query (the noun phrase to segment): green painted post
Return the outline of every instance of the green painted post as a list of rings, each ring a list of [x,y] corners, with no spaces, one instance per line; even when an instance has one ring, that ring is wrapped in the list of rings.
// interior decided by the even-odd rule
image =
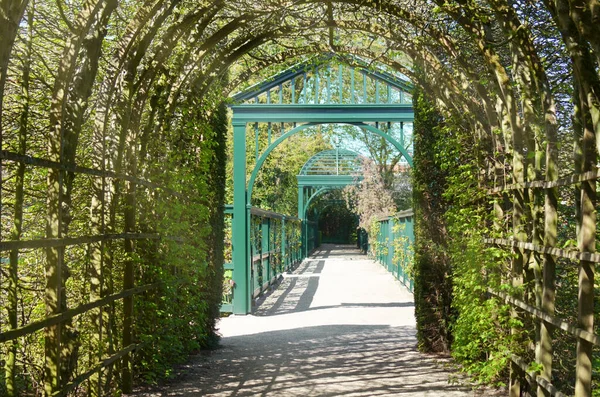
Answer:
[[[380,230],[381,235],[380,233],[381,238],[380,241],[382,247],[385,242],[387,245],[386,240],[387,226],[387,222],[384,222],[384,227],[381,227]],[[387,267],[385,259],[383,255],[383,252],[380,252],[380,262],[385,266]]]
[[[300,220],[304,220],[304,188],[300,188],[299,190],[298,188],[298,215],[297,215]]]
[[[301,223],[301,252],[304,252],[304,248],[306,245],[306,240],[304,230],[305,230],[304,226],[305,222],[304,195],[304,188],[300,188],[299,190],[298,188],[298,218],[300,219]]]
[[[298,242],[300,243],[294,250],[294,263],[299,262],[300,258],[301,237],[301,236],[301,220],[296,226],[296,231],[298,234]]]
[[[287,243],[286,236],[286,218],[284,215],[281,220],[281,256],[284,266],[285,270],[288,271],[289,262],[286,256],[287,255],[286,250]]]
[[[246,124],[233,121],[234,137],[233,148],[234,158],[233,175],[234,191],[234,195],[232,227],[232,241],[233,278],[235,285],[233,304],[233,313],[244,315],[250,312],[249,268],[248,247],[248,228],[247,219],[248,213],[247,209],[246,176]]]
[[[296,90],[295,85],[295,80],[296,80],[295,78],[291,80],[291,103],[294,104],[296,100],[294,99],[296,98],[295,93]]]
[[[248,267],[248,274],[247,282],[249,294],[249,301],[251,306],[253,295],[255,290],[259,284],[258,272],[258,268],[256,264],[253,259],[256,254],[260,251],[260,247],[256,247],[251,239],[252,233],[251,229],[252,221],[251,207],[247,205],[247,215],[246,219],[247,231],[246,235],[247,241],[247,258],[249,264]],[[251,309],[247,312],[251,314]],[[260,266],[260,261],[257,265]]]
[[[307,243],[306,248],[305,257],[308,257],[309,252],[314,248],[314,230],[312,222],[308,221],[309,217],[307,214],[307,225],[306,223],[307,229]]]
[[[304,231],[303,233],[304,237],[303,242],[304,240],[302,255],[303,259],[308,257],[308,253],[310,249],[310,243],[311,239],[310,232],[310,228],[311,226],[308,219],[308,214],[303,222]]]
[[[255,163],[257,162],[260,156],[259,145],[259,125],[258,123],[254,123],[255,141]]]
[[[266,282],[270,284],[271,278],[270,270],[271,266],[271,261],[270,256],[266,259],[262,256],[266,253],[271,251],[270,238],[270,219],[267,217],[262,217],[262,227],[261,250],[261,256],[262,276],[263,278],[260,286],[262,291],[262,287]]]
[[[377,105],[380,101],[380,93],[379,80],[376,79],[375,82],[375,91],[376,89],[375,98],[375,103],[377,103]]]
[[[395,238],[393,229],[394,225],[394,218],[390,218],[388,224],[388,267],[392,273],[393,275],[394,273],[394,265],[393,261],[394,251],[394,238]]]
[[[404,280],[404,274],[403,269],[405,265],[404,261],[405,259],[405,255],[400,256],[402,260],[401,262],[399,261],[397,265],[397,276],[398,280],[402,280],[404,283],[403,278]],[[405,219],[397,219],[398,223],[400,224],[404,224],[404,227],[400,228],[400,232],[398,236],[394,236],[402,239],[405,235]],[[406,252],[406,244],[403,244],[402,248],[400,248]]]
[[[308,237],[308,226],[307,221],[303,219],[302,222],[302,236],[301,255],[301,259],[303,259],[307,257],[307,253]]]
[[[387,224],[386,227],[380,227],[380,243],[382,247],[385,242],[385,235],[387,231]],[[385,259],[383,256],[383,252],[380,251],[379,256],[379,261],[383,264],[385,264]]]

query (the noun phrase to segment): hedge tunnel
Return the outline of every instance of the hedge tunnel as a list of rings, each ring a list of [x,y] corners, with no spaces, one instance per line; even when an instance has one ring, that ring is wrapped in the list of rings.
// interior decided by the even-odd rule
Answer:
[[[164,377],[192,351],[216,344],[215,328],[223,289],[223,208],[229,195],[226,151],[229,122],[227,110],[232,94],[297,63],[321,54],[335,54],[401,75],[413,83],[414,129],[415,299],[420,349],[449,352],[484,383],[509,379],[509,394],[592,396],[600,371],[597,301],[600,295],[595,277],[597,256],[596,187],[600,123],[600,3],[596,0],[299,0],[229,1],[149,0],[0,0],[0,200],[1,232],[0,395],[113,395],[131,391],[134,383]]]

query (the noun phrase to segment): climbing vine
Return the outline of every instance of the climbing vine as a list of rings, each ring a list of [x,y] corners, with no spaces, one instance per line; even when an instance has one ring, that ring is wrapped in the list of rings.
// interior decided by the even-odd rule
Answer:
[[[392,262],[395,267],[399,267],[402,271],[403,274],[412,279],[414,276],[414,246],[406,233],[406,224],[402,223],[395,223],[392,228],[394,235],[394,239],[392,243],[393,247],[393,255]]]
[[[448,240],[446,222],[444,215],[450,204],[443,194],[447,186],[448,169],[441,164],[438,149],[443,145],[444,139],[442,118],[430,101],[432,100],[418,87],[413,94],[413,103],[415,114],[415,128],[414,132],[415,150],[413,180],[415,227],[415,254],[414,258],[415,302],[415,313],[417,320],[417,335],[420,348],[426,351],[449,351],[452,338],[450,328],[454,314],[451,307],[453,274],[447,246]]]

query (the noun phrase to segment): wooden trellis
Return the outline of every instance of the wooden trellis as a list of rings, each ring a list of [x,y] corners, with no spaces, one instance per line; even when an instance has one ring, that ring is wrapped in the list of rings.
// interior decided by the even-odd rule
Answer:
[[[119,241],[127,247],[134,248],[134,241],[141,240],[148,241],[166,238],[172,240],[183,242],[183,237],[165,236],[153,233],[138,233],[132,230],[127,230],[123,233],[113,234],[103,234],[73,237],[63,236],[59,233],[48,238],[0,242],[0,252],[10,252],[11,258],[8,294],[11,306],[16,307],[15,301],[18,293],[19,281],[17,277],[18,263],[14,260],[22,250],[43,249],[48,251],[48,261],[46,269],[46,292],[45,296],[46,317],[42,319],[0,333],[0,343],[13,342],[22,337],[44,330],[46,357],[46,391],[48,395],[59,396],[66,395],[77,387],[105,368],[113,365],[119,360],[123,360],[122,367],[123,391],[131,390],[133,377],[128,358],[129,354],[142,347],[144,343],[136,343],[132,334],[133,308],[133,296],[161,287],[159,283],[140,285],[134,285],[134,261],[126,261],[123,274],[123,290],[91,301],[66,310],[62,308],[61,291],[64,285],[61,269],[63,265],[64,247],[97,244],[104,250],[104,243],[110,241]],[[76,317],[104,307],[117,301],[122,301],[125,308],[124,313],[122,335],[123,347],[108,356],[101,357],[92,368],[61,387],[60,382],[61,353],[60,330],[61,324]],[[182,198],[179,193],[163,188],[158,184],[134,176],[90,168],[64,165],[60,157],[55,161],[23,155],[3,150],[0,155],[1,160],[57,171],[58,189],[54,193],[60,195],[64,188],[63,182],[66,172],[83,175],[90,175],[101,180],[102,186],[107,186],[108,179],[125,181],[157,191],[162,190],[176,197]],[[56,197],[49,199],[48,215],[54,220],[50,226],[59,231],[58,225],[61,209],[60,200]],[[64,144],[61,138],[55,146],[61,148]],[[125,212],[135,212],[135,208],[126,208]]]
[[[539,329],[536,340],[529,341],[535,346],[534,361],[540,369],[518,355],[512,354],[511,395],[518,395],[522,387],[521,380],[525,380],[538,390],[538,395],[567,396],[552,384],[553,336],[558,332],[563,332],[577,339],[575,387],[576,395],[586,395],[592,388],[593,347],[600,346],[600,337],[594,330],[594,280],[596,264],[600,263],[600,255],[596,253],[596,181],[599,175],[595,165],[595,144],[589,135],[579,142],[585,160],[580,163],[583,172],[558,179],[554,171],[556,158],[550,156],[548,177],[546,181],[535,180],[497,186],[487,192],[492,197],[501,197],[500,202],[512,193],[512,202],[517,203],[523,197],[530,197],[529,205],[543,213],[545,226],[542,239],[534,237],[528,241],[526,235],[516,232],[512,239],[492,238],[485,239],[486,244],[514,251],[512,262],[512,286],[522,287],[526,267],[532,265],[531,261],[540,260],[541,273],[534,276],[541,289],[528,285],[526,289],[533,289],[534,301],[527,301],[521,292],[514,296],[488,288],[489,294],[511,305],[521,318],[530,317]],[[557,293],[556,276],[557,259],[576,261],[578,270],[577,324],[555,315],[555,302]],[[557,247],[557,234],[559,187],[571,187],[576,192],[574,204],[576,208],[576,231],[577,247],[566,249]],[[513,204],[513,218],[524,217],[524,208]],[[542,209],[532,199],[538,194],[546,198]],[[513,230],[519,227],[513,219]],[[532,255],[540,255],[535,260]]]

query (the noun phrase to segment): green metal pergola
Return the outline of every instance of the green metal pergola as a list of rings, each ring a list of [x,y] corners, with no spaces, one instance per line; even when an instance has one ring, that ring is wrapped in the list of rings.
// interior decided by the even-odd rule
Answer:
[[[259,171],[269,154],[280,144],[292,135],[317,125],[340,124],[352,125],[378,135],[390,142],[404,157],[408,165],[412,166],[411,143],[407,144],[403,132],[403,125],[414,120],[411,95],[412,85],[407,81],[380,70],[374,70],[359,59],[352,59],[351,66],[347,66],[348,60],[337,56],[330,55],[297,65],[232,97],[237,104],[232,106],[233,144],[233,180],[234,186],[232,230],[232,242],[233,278],[235,285],[233,304],[233,314],[247,314],[251,312],[250,263],[249,246],[251,198],[255,181]],[[305,210],[318,192],[355,183],[355,175],[332,175],[299,174],[299,219],[306,220]],[[255,136],[255,165],[247,181],[247,137],[249,133]],[[259,123],[266,123],[268,138],[266,146],[260,152],[259,137]],[[307,161],[307,170],[328,158],[333,158],[331,152]],[[400,139],[389,134],[392,124],[400,124]],[[339,161],[348,161],[352,154],[344,152],[346,156],[339,157],[339,151],[335,158]],[[379,128],[383,124],[388,125],[386,129]],[[305,256],[309,253],[304,249]]]
[[[302,251],[305,258],[309,253],[311,247],[308,240],[308,217],[307,210],[316,198],[326,193],[358,182],[362,177],[362,161],[358,153],[349,150],[336,148],[336,149],[319,152],[309,159],[305,164],[297,177],[298,183],[298,216],[303,222],[302,245]]]

